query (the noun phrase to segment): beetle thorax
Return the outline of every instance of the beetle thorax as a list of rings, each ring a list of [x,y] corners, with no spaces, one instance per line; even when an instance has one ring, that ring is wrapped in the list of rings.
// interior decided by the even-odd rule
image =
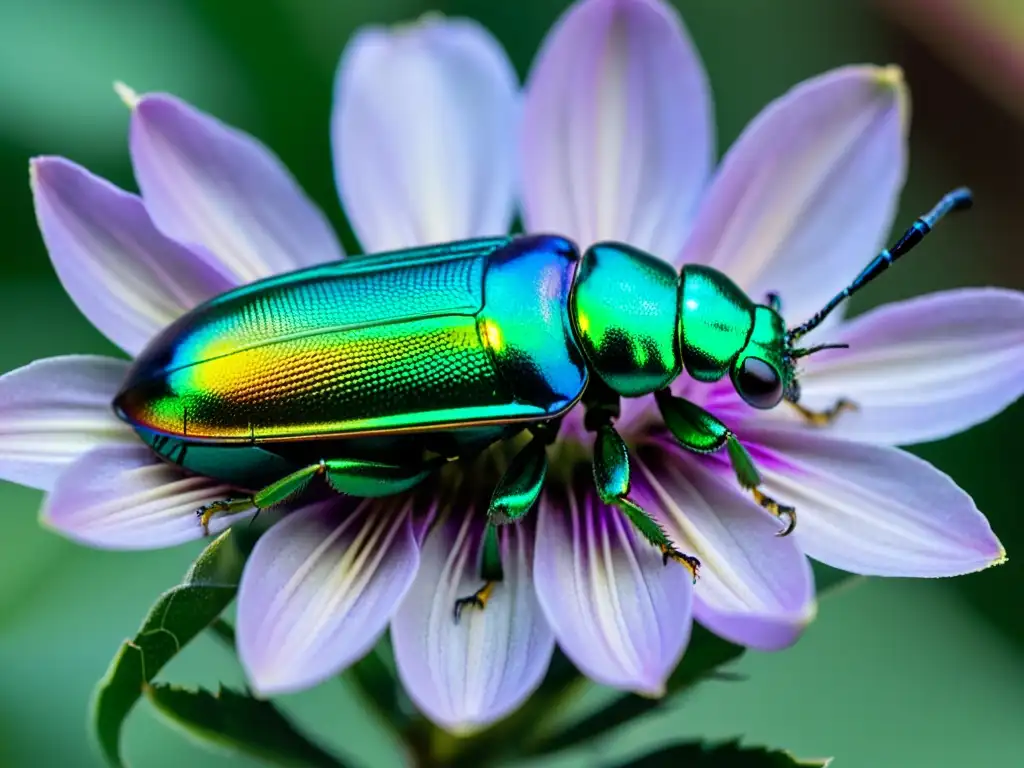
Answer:
[[[587,250],[583,257],[574,291],[571,312],[577,336],[591,370],[618,394],[629,397],[651,393],[666,386],[678,376],[682,369],[678,332],[679,304],[679,281],[677,273],[670,265],[630,246],[617,243],[600,243]]]
[[[714,269],[698,265],[687,265],[682,272],[680,285],[681,303],[679,326],[681,356],[687,373],[696,380],[706,382],[717,381],[729,372],[734,361],[747,344],[754,323],[754,304],[738,286],[722,273]]]

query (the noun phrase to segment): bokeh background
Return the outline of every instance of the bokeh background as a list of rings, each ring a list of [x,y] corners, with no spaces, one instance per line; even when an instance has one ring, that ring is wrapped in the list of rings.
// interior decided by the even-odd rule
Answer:
[[[276,150],[356,250],[334,193],[327,133],[333,72],[343,45],[357,26],[413,19],[428,9],[478,18],[506,45],[521,76],[566,0],[2,0],[0,9],[0,372],[55,353],[118,353],[80,317],[55,278],[36,228],[27,181],[29,156],[63,154],[134,190],[125,144],[128,113],[110,89],[121,78],[138,90],[168,90],[258,136]],[[738,666],[744,682],[714,682],[597,752],[580,751],[558,765],[599,765],[651,741],[682,735],[733,736],[785,747],[805,756],[837,755],[836,768],[1024,765],[1024,516],[1020,512],[1023,406],[1019,404],[991,422],[950,440],[914,449],[955,477],[987,513],[1011,555],[1006,566],[953,581],[868,580],[825,599],[817,621],[793,650],[778,654],[748,654]],[[675,0],[705,60],[715,95],[721,147],[726,147],[761,106],[801,79],[850,62],[899,63],[913,92],[912,163],[899,223],[906,224],[946,189],[965,182],[976,191],[977,208],[929,242],[924,252],[856,298],[855,313],[887,300],[960,285],[1024,285],[1024,0]],[[67,542],[37,524],[39,493],[0,482],[0,766],[100,766],[84,725],[91,691],[123,637],[132,635],[155,595],[178,581],[198,547],[151,553],[97,553]],[[370,766],[398,765],[396,749],[358,707],[340,681],[283,701],[328,744]],[[242,758],[207,753],[161,723],[144,702],[128,722],[125,748],[134,766],[248,765]],[[168,668],[163,678],[185,683],[242,682],[230,652],[203,636]]]

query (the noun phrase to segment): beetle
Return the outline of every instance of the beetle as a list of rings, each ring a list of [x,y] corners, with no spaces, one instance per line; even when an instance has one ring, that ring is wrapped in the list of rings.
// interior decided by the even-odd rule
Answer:
[[[699,560],[678,550],[662,528],[630,498],[629,453],[614,425],[621,399],[653,394],[668,430],[683,447],[698,454],[725,450],[740,485],[762,506],[785,521],[784,536],[796,525],[796,511],[763,494],[756,464],[726,424],[699,406],[672,394],[669,387],[683,372],[698,382],[715,382],[728,375],[739,396],[753,408],[768,409],[788,401],[812,424],[827,424],[854,404],[842,400],[821,413],[801,407],[795,361],[834,344],[802,348],[796,344],[839,305],[917,245],[944,214],[971,206],[971,193],[963,187],[946,195],[805,324],[786,330],[777,295],[758,305],[725,275],[707,266],[686,265],[679,272],[661,259],[622,243],[601,242],[581,253],[575,244],[555,234],[493,237],[356,257],[268,278],[227,292],[189,311],[159,334],[137,357],[113,403],[114,409],[163,460],[253,493],[216,502],[198,510],[204,530],[213,514],[263,509],[295,498],[318,476],[339,493],[372,498],[409,490],[453,459],[470,457],[525,431],[530,438],[510,462],[491,498],[481,558],[482,589],[456,602],[455,618],[466,605],[483,608],[502,572],[495,526],[521,519],[536,503],[546,476],[546,452],[564,415],[582,401],[585,428],[594,434],[593,475],[600,500],[619,508],[650,543],[697,575]]]

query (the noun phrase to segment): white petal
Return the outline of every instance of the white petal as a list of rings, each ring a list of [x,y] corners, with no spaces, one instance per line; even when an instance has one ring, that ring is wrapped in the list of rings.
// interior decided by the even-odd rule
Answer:
[[[83,455],[61,474],[45,503],[42,514],[43,521],[71,539],[96,547],[114,549],[147,549],[167,547],[202,538],[204,533],[195,511],[208,503],[238,495],[229,487],[205,478],[185,475],[180,469],[158,459],[144,444],[101,446]],[[216,515],[209,524],[210,535],[220,533],[233,522],[253,513],[246,511],[233,515]]]
[[[801,371],[802,404],[812,408],[827,408],[840,398],[850,399],[859,406],[857,412],[846,412],[826,429],[829,435],[874,443],[907,444],[943,438],[985,421],[999,413],[1024,393],[1024,293],[998,289],[965,289],[938,293],[884,306],[859,317],[829,333],[822,341],[850,344],[850,349],[825,351],[806,358]],[[765,414],[801,429],[804,423],[789,408],[780,408]]]
[[[57,274],[71,298],[91,323],[129,354],[138,354],[149,340],[172,321],[201,302],[234,286],[234,281],[219,268],[211,256],[180,245],[161,234],[152,223],[140,199],[60,157],[35,158],[31,165],[31,181],[38,222]]]
[[[413,532],[409,504],[404,498],[381,503],[374,500],[333,499],[295,510],[261,537],[247,563],[240,586],[238,613],[238,645],[241,660],[257,691],[265,695],[285,693],[310,687],[334,675],[369,651],[384,631],[393,612],[414,578],[420,559]]]
[[[662,695],[665,682],[682,656],[690,635],[693,590],[691,573],[678,563],[663,564],[660,552],[638,536],[620,510],[600,503],[586,484],[588,476],[577,477],[577,489],[566,495],[561,488],[548,488],[540,503],[535,578],[539,598],[560,646],[577,667],[589,677],[602,684],[654,696]]]
[[[338,70],[332,131],[337,186],[353,227],[367,253],[507,232],[512,217],[518,104],[516,75],[501,46],[483,27],[472,21],[429,17],[415,24],[395,29],[372,28],[359,33],[346,50]]]
[[[687,234],[694,207],[707,179],[714,153],[714,129],[709,87],[703,66],[677,13],[669,5],[649,0],[591,0],[573,5],[549,34],[533,68],[527,90],[522,148],[525,222],[530,231],[553,231],[575,238],[585,247],[601,239],[621,240],[665,258],[675,258]]]
[[[846,571],[868,575],[915,577],[953,576],[980,570],[1005,559],[1005,551],[971,498],[947,476],[924,461],[895,448],[867,445],[805,432],[744,428],[743,438],[760,443],[775,458],[760,465],[767,492],[780,501],[796,506],[799,520],[794,536],[809,556]]]
[[[727,274],[754,299],[761,302],[768,290],[781,293],[785,317],[794,324],[805,320],[858,273],[881,247],[890,227],[907,165],[906,139],[908,118],[906,86],[898,69],[859,66],[837,69],[802,83],[760,112],[729,151],[702,204],[681,261],[709,264]]]
[[[0,377],[0,478],[44,490],[51,489],[62,471],[79,457],[97,446],[116,444],[138,445],[138,441],[129,427],[114,416],[111,403],[128,370],[128,362],[110,358],[87,356],[68,356],[39,360]]]
[[[181,242],[205,246],[241,283],[306,266],[339,259],[343,253],[329,224],[274,153],[255,139],[168,95],[150,94],[137,99],[133,104],[130,146],[135,173],[149,214],[161,231]]]
[[[708,628],[733,642],[764,650],[776,650],[792,644],[815,615],[814,585],[809,563],[794,540],[777,536],[783,525],[742,493],[734,478],[713,472],[712,465],[689,456],[680,448],[661,442],[639,448],[635,465],[643,474],[634,481],[634,497],[645,508],[661,510],[667,529],[680,550],[700,558],[702,565],[695,591],[695,616]]]
[[[466,512],[451,517],[431,530],[423,547],[421,571],[392,621],[392,638],[400,676],[411,697],[430,719],[447,729],[462,733],[489,724],[518,707],[541,682],[554,648],[554,637],[540,610],[532,583],[533,527],[528,524],[511,525],[500,529],[504,580],[496,585],[484,611],[469,606],[455,624],[453,611],[456,599],[472,594],[483,585],[478,575],[478,558],[482,529],[478,517]]]

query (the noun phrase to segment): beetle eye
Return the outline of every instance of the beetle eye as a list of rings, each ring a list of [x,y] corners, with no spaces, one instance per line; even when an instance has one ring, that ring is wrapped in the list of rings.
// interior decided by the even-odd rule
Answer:
[[[734,378],[734,384],[743,400],[752,407],[760,409],[770,409],[777,405],[782,399],[783,389],[781,378],[773,367],[761,359],[754,357],[746,357]]]

